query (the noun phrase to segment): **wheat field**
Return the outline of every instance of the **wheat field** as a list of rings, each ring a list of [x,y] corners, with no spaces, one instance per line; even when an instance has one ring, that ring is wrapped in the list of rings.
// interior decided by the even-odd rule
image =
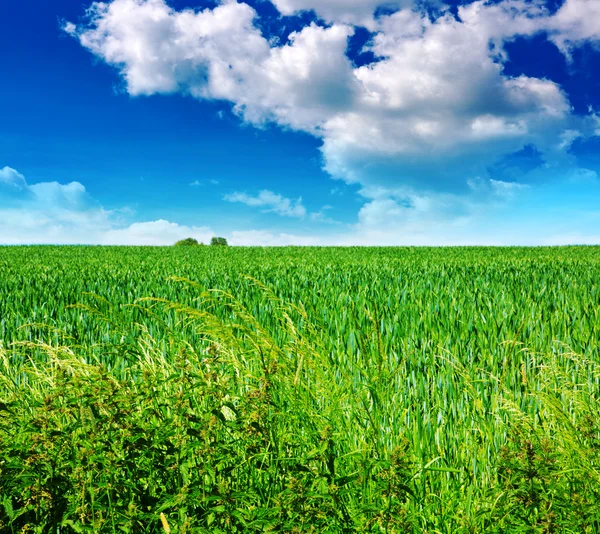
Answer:
[[[600,532],[600,284],[600,248],[236,248],[0,247],[0,533],[150,532],[354,532],[501,533]]]

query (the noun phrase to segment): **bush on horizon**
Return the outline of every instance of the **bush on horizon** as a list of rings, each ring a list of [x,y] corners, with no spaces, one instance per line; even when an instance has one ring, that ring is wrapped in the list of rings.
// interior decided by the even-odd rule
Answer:
[[[178,241],[173,245],[177,247],[186,246],[198,246],[201,244],[194,238],[189,237]]]
[[[228,243],[226,239],[222,237],[213,237],[211,241],[211,246],[228,246]]]

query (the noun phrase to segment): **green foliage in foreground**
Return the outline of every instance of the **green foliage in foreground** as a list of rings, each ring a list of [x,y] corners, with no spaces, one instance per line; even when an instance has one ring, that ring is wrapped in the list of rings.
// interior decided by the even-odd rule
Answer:
[[[161,513],[173,532],[600,532],[600,368],[598,357],[600,249],[311,249],[259,250],[200,247],[192,249],[0,248],[0,315],[4,347],[0,352],[0,532],[162,532]],[[165,280],[167,273],[197,281]]]

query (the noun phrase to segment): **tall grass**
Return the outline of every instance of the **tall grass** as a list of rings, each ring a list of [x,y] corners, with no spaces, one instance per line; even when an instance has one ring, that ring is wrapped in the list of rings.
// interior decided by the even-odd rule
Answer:
[[[0,531],[23,532],[581,532],[600,532],[599,481],[600,428],[597,303],[598,248],[558,249],[223,250],[51,249],[0,250],[11,273],[2,279],[4,340],[0,363]],[[165,280],[165,271],[178,277]]]

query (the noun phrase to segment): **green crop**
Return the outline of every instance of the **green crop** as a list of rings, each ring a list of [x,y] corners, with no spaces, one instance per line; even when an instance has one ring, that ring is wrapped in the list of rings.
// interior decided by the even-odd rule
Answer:
[[[600,248],[322,248],[251,249],[223,247],[128,248],[92,247],[0,247],[0,532],[435,532],[600,533],[600,316]]]

